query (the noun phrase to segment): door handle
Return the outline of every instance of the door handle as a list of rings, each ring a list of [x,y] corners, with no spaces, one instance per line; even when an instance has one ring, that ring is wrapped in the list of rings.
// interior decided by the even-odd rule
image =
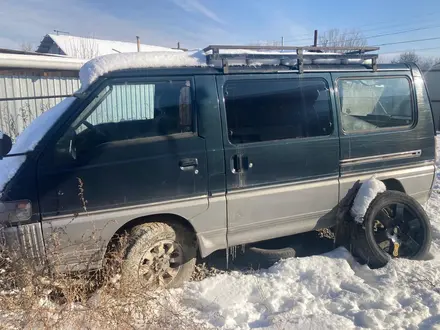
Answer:
[[[253,167],[253,163],[249,162],[249,160],[247,156],[241,155],[234,155],[233,157],[232,155],[230,162],[231,172],[235,174],[236,173],[244,172]]]
[[[235,155],[231,157],[230,164],[231,172],[235,174],[236,173],[240,172],[241,168],[241,160],[240,162],[241,157],[237,155]]]
[[[193,170],[198,173],[197,167],[198,165],[198,159],[196,158],[184,158],[179,161],[179,166],[180,170],[185,171],[193,171]]]

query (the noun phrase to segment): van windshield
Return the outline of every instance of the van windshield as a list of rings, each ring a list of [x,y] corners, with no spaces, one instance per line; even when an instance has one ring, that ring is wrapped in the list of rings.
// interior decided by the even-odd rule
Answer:
[[[57,121],[64,113],[76,99],[76,97],[68,97],[62,101],[52,108],[44,112],[39,116],[32,121],[31,123],[16,139],[9,154],[11,155],[16,154],[20,154],[29,152],[33,150],[40,141]]]
[[[35,119],[32,122],[17,138],[9,154],[10,155],[27,153],[33,150],[36,146],[58,120],[76,99],[76,97],[68,97],[54,107],[46,111]],[[0,160],[0,165],[1,169],[0,174],[0,192],[2,192],[11,179],[12,179],[25,161],[27,156],[21,155],[11,157],[7,157]]]

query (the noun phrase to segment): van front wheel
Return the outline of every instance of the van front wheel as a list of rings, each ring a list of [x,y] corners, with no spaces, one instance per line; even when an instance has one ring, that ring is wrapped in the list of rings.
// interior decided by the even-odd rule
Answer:
[[[126,255],[121,267],[121,277],[122,285],[132,288],[138,287],[155,289],[160,287],[165,288],[178,287],[190,279],[195,267],[197,249],[195,235],[183,226],[178,224],[172,224],[166,223],[154,222],[139,225],[133,228],[129,234]]]

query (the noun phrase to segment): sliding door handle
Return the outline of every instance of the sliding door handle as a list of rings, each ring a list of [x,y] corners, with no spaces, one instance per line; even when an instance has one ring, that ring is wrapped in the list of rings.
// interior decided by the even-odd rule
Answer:
[[[197,167],[198,165],[198,159],[196,158],[184,158],[179,161],[179,166],[180,170],[185,171],[194,171],[198,173]]]
[[[235,174],[236,173],[238,173],[246,171],[253,167],[253,163],[249,162],[249,160],[247,156],[241,155],[234,155],[233,157],[232,155],[230,162],[231,172]]]

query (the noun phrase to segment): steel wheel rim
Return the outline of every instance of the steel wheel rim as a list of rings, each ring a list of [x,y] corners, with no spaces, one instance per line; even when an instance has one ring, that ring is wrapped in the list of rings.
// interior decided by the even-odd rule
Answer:
[[[410,258],[415,256],[422,249],[425,238],[424,224],[411,208],[404,204],[400,203],[394,203],[384,207],[375,215],[375,220],[372,225],[374,239],[379,248],[393,258]]]
[[[165,287],[171,283],[177,275],[183,264],[183,249],[179,244],[171,240],[161,240],[157,242],[145,252],[140,261],[138,273],[140,279],[145,285],[154,286]]]

